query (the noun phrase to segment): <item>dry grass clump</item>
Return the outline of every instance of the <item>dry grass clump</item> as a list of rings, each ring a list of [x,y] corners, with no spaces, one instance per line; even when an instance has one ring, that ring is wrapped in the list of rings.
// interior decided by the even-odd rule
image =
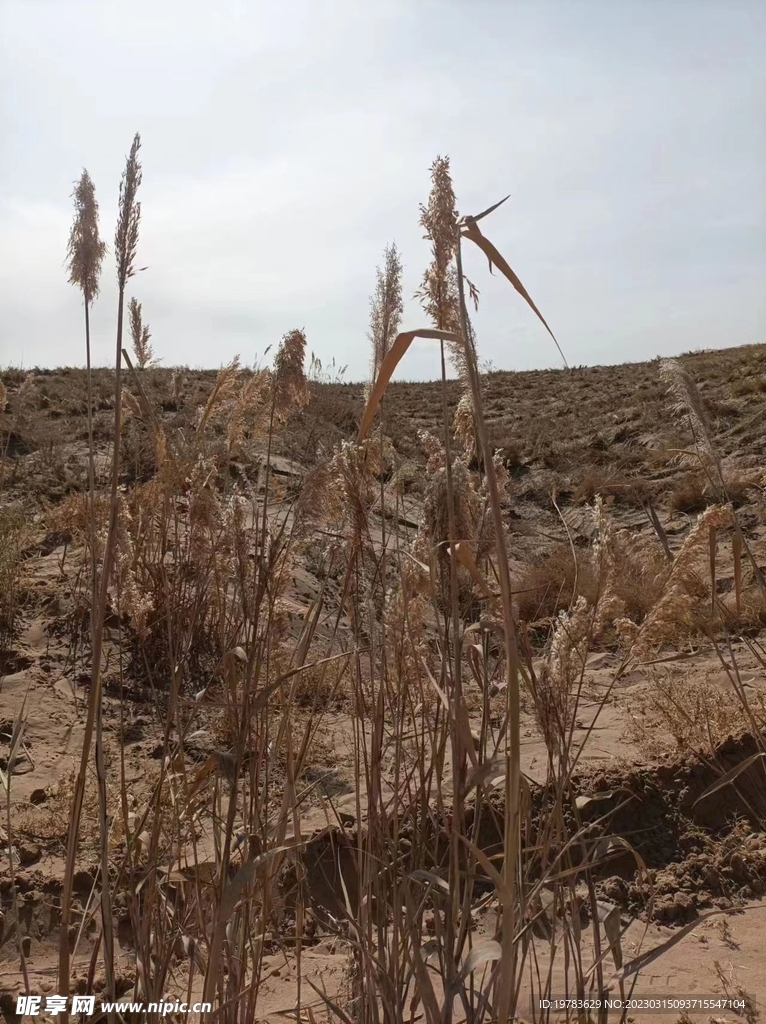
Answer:
[[[732,697],[731,691],[712,680],[711,673],[681,668],[662,671],[657,669],[648,670],[648,684],[632,696],[629,708],[629,735],[649,756],[656,757],[661,753],[683,751],[699,756],[711,756],[720,744],[732,736],[738,736],[752,727],[752,720],[741,703]],[[760,694],[751,701],[751,709],[762,725],[766,723],[766,706]]]
[[[670,498],[670,508],[674,511],[688,514],[701,511],[713,500],[712,493],[713,489],[702,473],[692,473],[684,475],[678,482]],[[724,474],[724,483],[728,499],[736,509],[748,501],[752,491],[760,482],[760,474],[756,471],[732,470]]]
[[[729,631],[759,630],[764,620],[766,594],[751,566],[736,569],[738,545],[735,535],[731,540],[735,554],[735,578],[731,592],[720,595],[718,579],[711,580],[711,558],[717,566],[719,538],[725,541],[733,524],[731,506],[710,506],[693,522],[678,552],[671,553],[656,536],[615,527],[610,509],[599,496],[593,508],[596,533],[593,542],[586,548],[560,543],[518,579],[514,593],[521,621],[529,623],[548,622],[561,612],[569,610],[582,597],[588,605],[597,608],[592,639],[609,645],[616,643],[631,657],[644,660],[661,649],[690,639],[723,636]]]
[[[598,495],[606,499],[611,499],[615,505],[631,508],[642,508],[653,495],[655,488],[651,481],[641,478],[628,477],[616,470],[606,471],[596,468],[588,468],[572,491],[572,500],[576,503],[592,503]]]
[[[706,481],[700,473],[687,473],[678,483],[670,498],[670,506],[673,511],[687,514],[702,511],[709,502],[705,492]]]
[[[302,708],[325,711],[348,708],[351,702],[352,692],[348,659],[343,658],[329,663],[310,666],[300,674],[294,697],[296,704]]]
[[[0,508],[0,658],[11,646],[15,635],[20,598],[21,574],[21,552],[26,531],[25,526],[25,518],[21,510],[12,508]]]
[[[572,550],[568,544],[559,544],[517,580],[514,592],[520,619],[529,623],[551,618],[572,606],[578,597],[584,597],[591,606],[597,601],[599,584],[590,552],[580,549]]]
[[[766,595],[761,585],[751,579],[749,583],[745,583],[738,600],[736,592],[725,594],[720,603],[720,612],[726,626],[730,632],[738,634],[757,633],[766,627]]]
[[[621,619],[616,622],[622,641],[636,657],[647,657],[664,644],[678,639],[685,634],[694,635],[700,631],[700,608],[711,600],[710,593],[705,581],[704,558],[709,555],[716,531],[732,525],[731,510],[728,506],[711,506],[699,516],[673,561],[657,599],[639,627],[629,620]]]
[[[73,765],[63,771],[47,792],[45,801],[39,804],[22,804],[14,824],[19,835],[44,845],[52,852],[59,854],[65,850],[76,780],[76,771]],[[83,816],[79,839],[80,856],[88,864],[96,864],[101,846],[101,828],[99,820],[99,793],[95,773],[88,776],[83,802]],[[120,775],[114,750],[110,750],[106,762],[109,773],[107,797],[112,826],[109,837],[111,851],[117,852],[125,841],[124,823],[120,812],[122,797]],[[141,781],[134,782],[131,788],[131,802],[149,799],[156,765],[150,760],[143,768]]]
[[[593,516],[596,532],[592,553],[594,568],[600,581],[598,633],[602,634],[607,627],[615,626],[621,636],[643,623],[662,598],[672,571],[672,565],[667,552],[658,540],[648,535],[635,535],[631,531],[616,529],[602,500],[598,497],[593,508]]]
[[[660,543],[645,534],[615,529],[606,504],[598,496],[592,512],[598,530],[594,542],[586,548],[561,543],[519,579],[515,591],[520,618],[527,622],[550,618],[571,607],[582,597],[590,607],[599,606],[596,635],[604,637],[605,631],[623,617],[637,624],[643,621],[662,595],[671,567]]]
[[[727,496],[734,508],[739,508],[750,500],[755,489],[761,485],[763,473],[759,470],[742,470],[732,469],[724,472],[724,477]]]

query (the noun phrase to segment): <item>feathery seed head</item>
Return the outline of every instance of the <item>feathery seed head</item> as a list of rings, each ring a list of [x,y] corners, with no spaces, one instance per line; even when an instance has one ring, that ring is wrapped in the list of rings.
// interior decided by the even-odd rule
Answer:
[[[141,207],[136,198],[142,179],[142,169],[138,157],[141,144],[140,135],[136,132],[126,163],[120,185],[118,220],[115,235],[115,255],[117,263],[118,286],[123,290],[127,281],[134,273],[134,264],[138,243]]]
[[[445,466],[430,476],[424,498],[422,519],[419,534],[422,543],[426,544],[428,552],[427,560],[434,572],[435,600],[444,611],[450,610],[450,561],[449,485]],[[472,478],[467,463],[457,458],[452,465],[451,477],[454,518],[455,542],[469,544],[473,555],[481,555],[482,541],[482,498],[472,485]],[[466,613],[472,602],[474,588],[470,573],[462,566],[457,566],[457,574],[459,606]]]
[[[299,536],[312,533],[315,529],[317,521],[327,518],[334,503],[330,495],[332,480],[332,475],[327,463],[322,462],[313,468],[303,480],[295,506],[295,520],[296,530]]]
[[[153,352],[150,342],[151,336],[148,324],[144,324],[142,318],[142,304],[132,297],[129,304],[130,329],[133,348],[139,369],[144,369],[152,362]]]
[[[23,408],[33,406],[37,401],[39,394],[39,390],[34,376],[31,372],[26,375],[24,380],[18,390],[16,398],[19,407]]]
[[[565,748],[565,737],[571,727],[579,698],[578,694],[592,629],[594,610],[581,595],[576,601],[570,612],[563,611],[557,616],[552,636],[538,673],[536,711],[539,724],[549,750],[562,756]]]
[[[429,476],[444,467],[446,463],[446,456],[443,444],[437,437],[424,429],[418,430],[418,439],[425,450],[426,458],[426,472]]]
[[[305,331],[296,329],[284,335],[275,356],[273,369],[274,391],[274,409],[276,418],[283,422],[293,409],[305,407],[309,399],[308,387],[304,369],[304,364],[306,345]]]
[[[109,516],[110,502],[108,495],[101,493],[95,494],[93,512],[91,512],[89,496],[84,492],[73,492],[68,495],[52,510],[50,521],[56,528],[65,529],[77,536],[86,537],[90,534],[92,529],[105,531]]]
[[[264,401],[269,379],[269,371],[261,369],[254,372],[245,380],[233,405],[227,427],[227,443],[230,450],[239,445],[244,441],[249,426],[251,437],[258,436],[265,426],[266,412]]]
[[[172,400],[176,408],[180,408],[183,394],[183,390],[185,379],[183,372],[180,368],[173,369],[171,380],[171,390]]]
[[[402,290],[402,263],[395,243],[391,243],[384,249],[384,269],[378,268],[376,274],[376,288],[370,304],[370,329],[368,335],[372,348],[371,378],[376,379],[382,362],[398,333],[403,311]]]
[[[458,219],[448,157],[437,157],[431,168],[432,188],[426,205],[420,205],[420,224],[425,230],[425,238],[431,242],[432,260],[424,275],[420,288],[416,293],[425,311],[438,328],[460,333],[459,295],[455,256],[458,239]],[[465,376],[465,354],[461,343],[448,343],[452,359],[461,376]]]
[[[133,528],[133,520],[127,502],[121,494],[118,500],[117,531],[117,554],[113,567],[114,580],[120,597],[122,611],[128,615],[135,630],[140,636],[145,632],[148,616],[152,609],[152,600],[141,588],[135,570],[135,552],[132,534]]]
[[[240,374],[240,364],[239,359],[237,355],[232,361],[221,369],[217,375],[216,382],[204,408],[201,413],[197,427],[197,431],[202,431],[217,408],[233,397],[236,389]]]
[[[456,459],[452,466],[452,482],[454,510],[455,541],[475,540],[477,536],[478,521],[480,514],[480,497],[472,485],[470,472],[464,460]],[[429,479],[423,505],[423,525],[433,547],[438,547],[446,557],[449,538],[449,504],[447,474],[446,468],[440,468]]]
[[[101,266],[106,250],[106,245],[99,237],[98,210],[94,184],[87,171],[83,170],[81,177],[75,184],[73,193],[75,216],[70,232],[67,248],[67,265],[69,272],[69,282],[82,291],[86,304],[91,304],[98,295]]]
[[[345,519],[350,522],[352,544],[359,548],[366,533],[370,508],[375,498],[374,484],[376,475],[381,471],[379,444],[366,440],[360,445],[345,441],[336,448],[328,467],[328,483],[325,500],[329,516],[337,521]]]
[[[456,201],[451,177],[449,157],[437,157],[431,167],[432,186],[427,204],[420,206],[420,223],[426,232],[425,237],[432,242],[432,250],[437,277],[444,275],[455,254],[457,235],[458,216],[455,205]]]
[[[123,387],[121,394],[123,413],[139,418],[143,415],[140,404],[136,398],[129,389]]]
[[[472,456],[476,450],[475,428],[472,397],[469,392],[465,391],[458,402],[453,421],[453,430],[456,438],[462,446],[467,456]]]
[[[660,365],[660,376],[668,385],[675,400],[674,411],[681,414],[685,412],[688,416],[697,450],[701,460],[713,465],[717,465],[717,459],[712,438],[712,432],[708,417],[701,396],[693,379],[676,359],[662,359]]]
[[[631,636],[633,657],[645,657],[655,647],[677,633],[679,627],[688,621],[694,605],[694,593],[699,589],[701,577],[697,570],[702,556],[706,554],[709,546],[711,529],[719,529],[732,525],[732,510],[730,505],[715,505],[709,507],[700,515],[684,541],[673,562],[662,595],[644,621],[640,629]]]

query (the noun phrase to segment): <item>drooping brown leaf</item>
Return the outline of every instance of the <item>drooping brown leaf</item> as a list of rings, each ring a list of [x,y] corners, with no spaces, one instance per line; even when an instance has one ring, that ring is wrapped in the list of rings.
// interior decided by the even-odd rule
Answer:
[[[460,335],[450,331],[426,328],[399,333],[383,359],[378,375],[369,395],[358,434],[357,443],[362,443],[368,432],[394,370],[406,353],[413,340],[419,338],[438,340],[444,340],[461,343]]]
[[[470,220],[474,223],[476,223],[492,213],[502,205],[510,198],[510,194],[480,213],[471,217]]]
[[[739,911],[714,909],[702,913],[691,922],[680,929],[664,942],[653,948],[644,952],[627,963],[610,979],[609,984],[621,981],[642,970],[660,957],[694,930],[703,920],[722,914],[732,914]],[[766,904],[754,907],[749,907],[747,910],[766,909]]]
[[[454,548],[450,548],[451,553],[458,563],[464,567],[469,573],[486,597],[491,598],[497,596],[490,589],[486,580],[479,569],[469,548],[465,541],[455,543]]]
[[[720,790],[732,782],[757,761],[766,758],[766,753],[758,751],[738,764],[723,775],[714,783],[703,792],[694,802],[693,807],[695,807],[702,801]]]
[[[500,961],[503,955],[500,943],[493,939],[485,938],[479,940],[469,952],[452,984],[452,990],[451,995],[455,996],[459,992],[460,986],[469,975],[488,963]]]
[[[504,258],[494,245],[481,231],[477,223],[477,218],[468,216],[461,221],[461,234],[473,242],[488,257],[490,272],[493,266],[497,267],[525,300],[547,330],[554,342],[564,363],[568,367],[566,358],[556,338],[547,322],[518,277]],[[478,216],[485,216],[497,207],[491,207]]]
[[[417,869],[411,873],[410,877],[415,880],[421,881],[430,886],[432,886],[441,891],[444,895],[449,896],[451,890],[449,884],[440,876],[424,869]]]

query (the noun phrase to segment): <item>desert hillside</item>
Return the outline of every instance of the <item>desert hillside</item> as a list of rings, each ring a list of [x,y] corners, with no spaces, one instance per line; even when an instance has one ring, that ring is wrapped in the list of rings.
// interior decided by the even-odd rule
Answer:
[[[76,369],[4,371],[0,437],[0,628],[5,786],[2,963],[6,1001],[30,983],[44,991],[58,968],[69,828],[93,681],[98,677],[95,760],[87,759],[67,923],[73,991],[170,992],[179,977],[195,992],[249,990],[264,1018],[299,1000],[319,1015],[358,997],[365,972],[379,970],[357,952],[374,935],[394,954],[397,897],[422,942],[443,942],[455,905],[438,887],[458,877],[461,907],[470,909],[469,944],[488,950],[484,972],[503,951],[492,922],[508,897],[500,881],[512,812],[524,816],[521,851],[528,942],[551,967],[550,993],[565,981],[545,934],[578,932],[582,957],[593,957],[600,940],[611,948],[603,979],[710,910],[735,911],[759,904],[766,882],[763,769],[766,524],[763,447],[766,417],[766,348],[754,346],[688,354],[676,361],[482,376],[480,384],[512,588],[516,683],[509,679],[496,531],[474,414],[461,381],[390,384],[367,438],[358,443],[366,386],[327,380],[293,331],[274,370],[123,369],[116,520],[109,525],[115,415],[115,371],[94,370],[89,425],[86,373]],[[751,991],[743,971],[757,971],[757,926],[723,916],[663,954],[674,991]],[[508,803],[509,737],[518,729],[521,802]],[[93,675],[92,601],[104,601],[101,672]],[[93,589],[92,560],[99,580],[110,530],[115,530],[114,564],[104,595]],[[103,933],[103,873],[109,877],[111,936]],[[736,977],[721,966],[733,948],[740,950]],[[599,933],[605,906],[620,929]],[[650,971],[640,991],[660,991]],[[94,492],[88,496],[92,433]]]

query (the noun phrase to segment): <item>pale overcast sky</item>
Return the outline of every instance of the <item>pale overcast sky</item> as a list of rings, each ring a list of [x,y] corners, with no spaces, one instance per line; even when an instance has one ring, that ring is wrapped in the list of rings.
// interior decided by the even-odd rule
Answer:
[[[84,363],[81,305],[63,270],[73,181],[86,166],[97,186],[103,236],[112,242],[120,173],[135,130],[143,137],[142,227],[138,263],[149,267],[132,282],[165,365],[218,366],[239,352],[247,363],[290,329],[302,326],[320,359],[349,365],[347,379],[363,379],[368,368],[368,301],[384,245],[395,239],[405,260],[406,327],[426,326],[412,296],[429,256],[417,221],[434,155],[450,154],[460,211],[473,213],[511,192],[511,200],[483,224],[540,306],[572,365],[623,362],[694,349],[766,341],[766,5],[760,0],[284,0],[206,0],[0,0],[0,365],[53,366]],[[506,281],[490,277],[477,253],[467,266],[483,297],[476,323],[480,356],[502,369],[561,365],[553,342]],[[115,309],[114,263],[109,257],[93,319],[95,363],[112,362]],[[401,377],[434,378],[439,367],[432,343],[422,342],[408,354]]]

